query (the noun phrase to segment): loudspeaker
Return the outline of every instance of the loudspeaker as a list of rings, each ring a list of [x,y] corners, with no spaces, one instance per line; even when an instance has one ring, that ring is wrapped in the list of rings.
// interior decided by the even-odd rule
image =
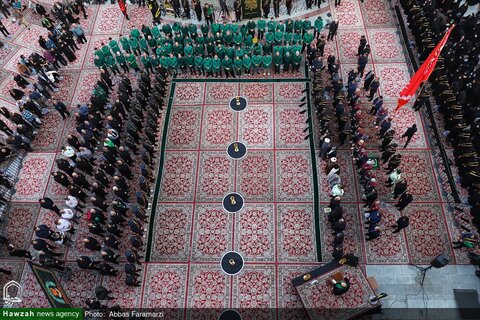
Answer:
[[[441,268],[449,264],[450,261],[449,260],[445,254],[441,254],[436,257],[430,262],[430,265],[436,268]]]

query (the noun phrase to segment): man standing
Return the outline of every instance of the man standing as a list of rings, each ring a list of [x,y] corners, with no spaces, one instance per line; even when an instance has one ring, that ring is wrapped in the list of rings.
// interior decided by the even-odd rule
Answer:
[[[362,78],[365,70],[365,68],[368,62],[368,58],[366,55],[362,54],[361,54],[358,59],[358,73]]]
[[[339,20],[333,20],[329,25],[329,33],[327,37],[327,41],[333,41],[333,39],[337,32],[339,25]]]
[[[393,225],[390,227],[394,228],[394,229],[393,233],[397,233],[401,231],[403,229],[409,226],[409,220],[408,216],[402,216],[397,220],[396,225]]]
[[[53,101],[53,105],[56,111],[57,110],[65,121],[70,115],[70,113],[67,108],[67,107],[62,101],[54,100]]]
[[[407,140],[404,146],[404,148],[406,148],[410,142],[414,135],[417,131],[417,127],[416,124],[413,124],[412,126],[408,128],[402,136],[401,138],[407,137]]]

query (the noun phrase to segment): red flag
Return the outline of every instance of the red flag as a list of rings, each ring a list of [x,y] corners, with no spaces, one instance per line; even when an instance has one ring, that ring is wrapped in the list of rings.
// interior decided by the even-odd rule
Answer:
[[[438,60],[440,54],[447,41],[450,34],[455,25],[452,25],[441,40],[413,76],[409,82],[404,88],[401,92],[398,100],[398,104],[395,110],[396,111],[398,110],[410,100],[415,94],[418,88],[423,82],[427,81],[434,69]]]

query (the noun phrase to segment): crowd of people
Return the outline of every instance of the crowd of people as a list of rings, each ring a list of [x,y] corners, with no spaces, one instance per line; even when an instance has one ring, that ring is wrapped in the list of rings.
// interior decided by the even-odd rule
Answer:
[[[0,163],[11,160],[18,154],[19,150],[32,151],[31,143],[35,138],[42,123],[44,116],[53,109],[57,110],[64,120],[69,116],[68,108],[63,102],[56,100],[53,96],[59,89],[60,83],[63,78],[58,72],[61,64],[65,66],[76,59],[75,52],[86,41],[85,37],[80,36],[75,32],[82,29],[71,21],[79,22],[74,15],[82,11],[83,5],[82,1],[72,3],[70,7],[64,7],[61,3],[56,3],[51,10],[52,19],[41,4],[32,1],[33,10],[42,15],[42,24],[49,31],[48,40],[41,39],[40,44],[44,51],[43,56],[35,52],[28,56],[20,55],[16,68],[17,73],[13,77],[16,87],[10,88],[9,93],[18,108],[19,112],[12,111],[4,107],[0,107],[0,130],[3,134],[0,143]],[[8,17],[11,12],[19,11],[17,2],[12,2],[2,2],[0,9],[4,16]],[[0,185],[9,189],[15,177],[8,176],[5,172],[1,172]],[[6,191],[0,195],[0,205],[4,207],[9,203]],[[3,34],[8,37],[8,30]],[[17,22],[22,21],[17,17]],[[49,24],[43,23],[49,20]]]
[[[480,111],[479,58],[480,48],[478,37],[480,29],[480,12],[476,12],[466,15],[470,1],[460,2],[442,1],[434,2],[430,1],[402,0],[401,3],[405,11],[411,29],[416,41],[422,62],[443,36],[451,23],[456,24],[440,56],[436,67],[431,77],[431,92],[424,90],[415,104],[416,109],[423,107],[428,99],[434,98],[437,105],[436,109],[443,114],[445,122],[445,135],[454,148],[455,163],[460,174],[459,183],[469,191],[468,201],[471,206],[472,223],[480,233],[480,171],[479,164],[480,143],[478,138],[480,134]],[[475,247],[478,241],[474,230],[463,230],[460,238],[454,242],[454,248],[467,248],[470,252]],[[480,263],[480,258],[472,253],[472,262]]]
[[[381,237],[382,229],[391,228],[394,234],[409,226],[409,217],[403,213],[394,226],[382,226],[383,203],[379,198],[378,184],[384,179],[385,186],[393,188],[391,201],[398,198],[397,208],[401,213],[414,200],[400,167],[402,157],[398,150],[398,144],[394,141],[395,131],[392,127],[392,118],[388,116],[388,109],[384,104],[383,97],[378,95],[380,80],[372,71],[364,73],[370,51],[366,38],[362,36],[359,40],[357,69],[349,71],[346,85],[339,74],[339,66],[334,55],[328,55],[326,67],[321,52],[312,60],[311,69],[313,77],[312,99],[320,127],[319,156],[326,164],[324,170],[328,184],[331,190],[331,201],[325,211],[332,230],[333,242],[333,258],[340,260],[355,261],[351,254],[344,252],[344,232],[347,226],[341,201],[344,193],[341,176],[341,168],[337,160],[337,147],[344,145],[349,136],[353,160],[358,170],[359,182],[363,190],[362,198],[364,202],[365,234],[367,242]],[[405,139],[404,148],[406,148],[417,131],[416,125],[414,124],[405,131],[401,138]],[[378,131],[377,137],[368,137],[366,131],[369,122],[374,122]],[[381,157],[377,159],[375,152],[367,152],[367,144],[370,144],[370,149],[376,148],[375,144],[380,144]],[[334,121],[338,130],[338,145],[334,145],[333,126]],[[381,168],[384,164],[385,174],[375,168]]]
[[[120,36],[119,42],[113,39],[96,49],[94,62],[97,67],[110,69],[112,73],[128,72],[132,69],[138,72],[141,64],[149,72],[153,72],[157,66],[162,66],[172,75],[182,74],[199,75],[209,77],[238,77],[244,74],[271,74],[272,69],[277,73],[299,71],[306,50],[308,56],[313,58],[318,47],[322,52],[325,45],[325,38],[320,39],[320,32],[324,26],[323,19],[319,16],[313,25],[308,19],[302,20],[294,20],[288,19],[285,23],[272,20],[260,20],[256,22],[252,20],[243,25],[223,23],[224,24],[201,25],[199,30],[195,24],[162,24],[151,27],[143,25],[141,30],[132,29],[129,36]],[[316,37],[319,41],[317,47],[311,44]]]
[[[53,227],[43,224],[35,228],[36,239],[32,243],[33,247],[40,252],[40,261],[43,265],[65,272],[64,261],[54,257],[61,254],[53,251],[55,247],[49,241],[62,245],[71,245],[71,237],[79,227],[88,228],[90,235],[81,239],[76,238],[93,256],[80,256],[76,262],[81,269],[97,270],[103,276],[116,276],[119,271],[112,265],[118,265],[120,256],[125,256],[125,282],[127,286],[140,286],[139,276],[144,240],[152,190],[151,185],[155,178],[153,172],[156,159],[155,149],[157,145],[158,119],[165,103],[164,98],[168,84],[166,70],[159,68],[153,80],[145,71],[138,74],[138,88],[133,88],[130,78],[123,76],[117,78],[118,86],[114,95],[114,80],[106,70],[102,70],[100,79],[95,87],[89,104],[79,105],[75,115],[77,133],[68,135],[67,140],[68,144],[62,148],[62,158],[56,160],[58,170],[52,173],[54,181],[68,189],[69,194],[62,209],[51,199],[46,197],[39,200],[40,206],[57,214],[58,218]],[[97,299],[87,299],[86,304],[91,308],[97,309],[101,302]],[[120,250],[121,242],[126,243],[127,250]]]

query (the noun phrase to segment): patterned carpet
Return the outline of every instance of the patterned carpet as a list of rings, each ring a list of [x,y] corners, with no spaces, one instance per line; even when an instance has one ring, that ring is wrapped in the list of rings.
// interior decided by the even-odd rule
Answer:
[[[317,250],[321,251],[324,262],[330,261],[331,237],[324,217],[320,215],[321,246],[316,242],[312,163],[308,141],[303,140],[306,115],[299,115],[297,106],[305,86],[303,82],[185,82],[177,81],[169,119],[160,190],[152,235],[151,262],[144,264],[142,286],[134,289],[125,286],[122,276],[106,278],[91,272],[77,270],[74,260],[81,253],[76,246],[67,251],[68,264],[74,269],[74,277],[63,285],[75,305],[83,305],[82,300],[92,296],[93,288],[100,283],[114,291],[115,302],[122,306],[240,308],[260,307],[297,308],[301,305],[290,283],[291,279],[317,266]],[[426,263],[443,251],[457,264],[466,263],[465,252],[451,250],[450,240],[458,236],[452,213],[448,207],[439,175],[441,168],[433,161],[428,132],[422,116],[406,107],[394,115],[394,127],[400,136],[414,121],[420,130],[407,149],[401,151],[405,158],[402,167],[416,200],[406,209],[411,221],[410,227],[395,235],[388,231],[377,241],[364,242],[360,190],[348,147],[341,148],[338,158],[342,167],[347,215],[346,248],[359,256],[362,264],[393,264]],[[326,48],[326,54],[333,53],[339,58],[343,75],[356,66],[356,52],[359,36],[365,34],[372,47],[371,61],[367,67],[374,70],[380,77],[380,91],[387,100],[390,109],[394,108],[397,94],[409,79],[411,68],[405,56],[396,24],[388,0],[370,0],[363,4],[356,0],[344,0],[338,9],[330,4],[331,16],[340,20],[339,34]],[[45,195],[60,201],[67,193],[49,178],[65,136],[73,130],[73,118],[63,123],[58,113],[49,114],[31,153],[26,157],[16,188],[13,206],[5,220],[11,241],[18,247],[28,247],[33,227],[41,222],[53,221],[54,215],[38,207],[36,200]],[[89,6],[89,18],[80,22],[87,32],[88,44],[83,46],[77,60],[61,72],[64,77],[61,90],[54,95],[76,107],[77,103],[86,102],[99,75],[93,64],[93,48],[110,37],[117,38],[120,34],[151,20],[148,9],[131,8],[131,21],[125,21],[116,6]],[[45,31],[38,24],[38,17],[30,12],[31,31],[5,21],[12,37],[0,51],[0,104],[10,109],[16,108],[7,91],[13,86],[12,72],[19,55],[40,50],[36,38]],[[24,260],[5,258],[0,261],[0,267],[9,269],[24,287],[23,305],[41,307],[49,305]],[[239,276],[228,277],[218,268],[222,254],[231,250],[239,251],[247,261]],[[221,207],[222,196],[231,191],[242,193],[246,202],[241,214],[226,214]],[[226,146],[236,140],[246,142],[249,148],[245,158],[236,162],[226,156]],[[388,203],[384,208],[384,229],[399,217],[399,212],[392,207],[388,190],[381,190],[381,197]],[[226,104],[236,95],[247,97],[249,105],[245,112],[232,113]],[[321,206],[328,202],[328,194],[322,163],[317,162]],[[278,318],[293,318],[284,310],[278,310]],[[0,274],[0,286],[13,278]],[[286,78],[302,78],[302,74],[288,74]]]

